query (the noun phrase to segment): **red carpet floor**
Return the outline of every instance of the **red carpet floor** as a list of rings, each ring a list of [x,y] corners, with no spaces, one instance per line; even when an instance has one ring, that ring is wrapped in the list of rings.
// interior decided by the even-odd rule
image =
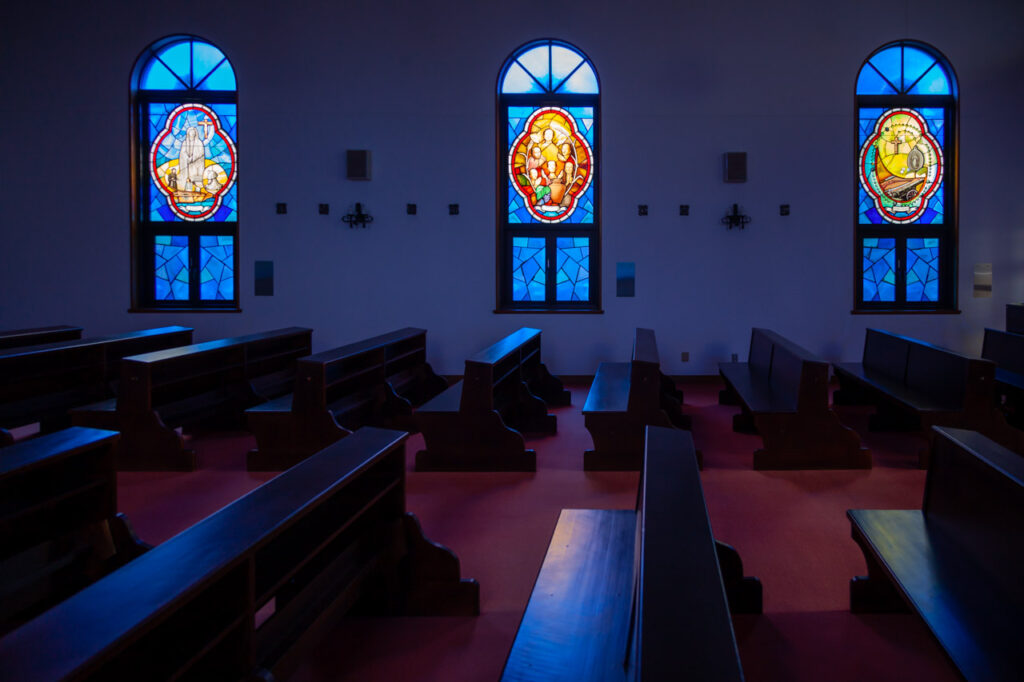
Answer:
[[[847,508],[919,508],[926,474],[914,466],[922,441],[912,436],[868,433],[866,412],[860,408],[842,409],[843,420],[860,432],[875,459],[871,471],[753,472],[751,455],[761,439],[731,432],[731,417],[738,409],[717,405],[718,383],[684,384],[685,412],[694,416],[694,440],[704,455],[703,486],[715,537],[738,548],[747,574],[759,577],[764,585],[764,615],[733,618],[746,678],[751,681],[951,681],[959,678],[918,618],[902,614],[856,615],[849,613],[848,580],[866,571],[862,555],[851,539]],[[481,615],[476,618],[370,618],[349,620],[330,635],[292,679],[304,682],[335,680],[494,680],[498,679],[561,508],[632,508],[636,496],[637,473],[583,473],[581,453],[592,445],[580,412],[588,387],[572,385],[573,406],[557,409],[559,434],[528,442],[539,453],[537,473],[411,473],[413,455],[423,441],[415,435],[407,443],[408,507],[420,517],[426,536],[451,548],[460,557],[463,576],[476,578],[481,584]],[[201,470],[190,473],[119,473],[119,503],[143,540],[159,543],[274,476],[245,472],[245,452],[255,444],[251,435],[240,433],[197,437]]]

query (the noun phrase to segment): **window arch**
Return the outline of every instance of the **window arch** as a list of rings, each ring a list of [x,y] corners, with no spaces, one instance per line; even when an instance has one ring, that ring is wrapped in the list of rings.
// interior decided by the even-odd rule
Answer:
[[[133,68],[131,90],[132,114],[132,309],[145,310],[217,309],[237,311],[238,221],[237,89],[234,69],[224,53],[214,45],[196,36],[180,35],[159,40],[145,49]]]
[[[582,50],[562,41],[547,39],[526,43],[511,54],[500,71],[497,84],[498,149],[497,154],[497,309],[501,311],[594,311],[600,309],[600,91],[597,72]]]
[[[956,308],[957,227],[956,162],[957,126],[957,83],[949,62],[937,50],[919,42],[900,41],[882,46],[866,59],[858,74],[855,99],[857,127],[855,238],[855,310],[936,311]]]

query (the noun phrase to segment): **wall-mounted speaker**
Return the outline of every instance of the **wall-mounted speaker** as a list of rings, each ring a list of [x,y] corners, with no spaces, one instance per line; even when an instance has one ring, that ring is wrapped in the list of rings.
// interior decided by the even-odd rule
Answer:
[[[739,183],[747,181],[747,154],[744,152],[728,152],[724,154],[724,181],[728,183]]]
[[[347,150],[346,155],[346,177],[350,180],[370,180],[371,176],[371,158],[369,150]]]

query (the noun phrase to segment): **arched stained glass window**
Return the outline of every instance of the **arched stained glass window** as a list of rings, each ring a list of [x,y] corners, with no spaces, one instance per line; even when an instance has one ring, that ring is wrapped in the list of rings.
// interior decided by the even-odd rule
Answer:
[[[522,46],[507,59],[499,75],[497,91],[498,128],[497,307],[500,311],[575,310],[598,310],[600,306],[599,116],[600,96],[597,73],[588,58],[577,48],[556,40],[538,40]]]
[[[855,237],[855,309],[864,311],[883,310],[925,311],[954,309],[956,305],[956,138],[957,86],[950,64],[935,50],[921,43],[902,41],[880,47],[863,63],[856,82],[857,135]]]
[[[137,60],[132,77],[132,158],[134,183],[132,244],[133,262],[133,308],[145,310],[237,309],[238,215],[237,91],[235,74],[231,63],[219,48],[195,36],[173,36],[150,45]]]

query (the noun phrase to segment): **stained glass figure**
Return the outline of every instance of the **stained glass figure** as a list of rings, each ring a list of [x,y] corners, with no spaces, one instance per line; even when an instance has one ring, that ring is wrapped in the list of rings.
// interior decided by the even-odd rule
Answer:
[[[865,113],[869,117],[876,109],[862,109],[859,123],[862,140],[858,164],[858,174],[861,187],[860,222],[875,223],[887,222],[899,224],[916,222],[925,223],[942,222],[942,199],[940,193],[944,178],[944,161],[942,147],[925,115],[930,113],[940,135],[942,109],[922,110],[907,108],[895,108],[880,112],[869,130]],[[934,206],[929,207],[933,199],[938,196]]]
[[[558,237],[556,241],[557,252],[556,273],[556,301],[589,301],[589,278],[590,262],[589,249],[590,239],[586,237]]]
[[[862,279],[863,285],[862,300],[866,302],[891,302],[896,300],[896,271],[895,238],[864,238],[862,242]]]
[[[594,172],[594,154],[591,146],[593,113],[591,107],[575,107],[584,120],[580,121],[568,110],[556,107],[510,107],[509,118],[510,133],[517,133],[510,141],[508,156],[508,171],[511,186],[518,198],[514,199],[510,191],[510,222],[592,222],[593,218],[593,195],[590,191]],[[578,221],[570,220],[582,200],[583,210]],[[525,118],[523,108],[530,112]]]
[[[512,251],[513,301],[544,301],[546,285],[545,271],[546,253],[546,242],[545,238],[529,237],[514,237]]]
[[[236,104],[205,105],[196,103],[173,104],[151,103],[149,107],[149,122],[153,136],[149,161],[151,205],[150,219],[154,221],[169,221],[177,219],[194,222],[236,220],[237,214],[234,187],[237,174],[237,154],[233,138],[236,122]]]
[[[222,236],[204,235],[200,238],[200,300],[234,300],[234,238],[230,236]]]
[[[940,247],[938,238],[907,238],[906,279],[906,297],[908,302],[937,302],[939,298],[939,265]]]
[[[159,301],[177,301],[189,299],[189,238],[185,236],[177,236],[159,235],[154,238],[154,289],[155,299]]]

